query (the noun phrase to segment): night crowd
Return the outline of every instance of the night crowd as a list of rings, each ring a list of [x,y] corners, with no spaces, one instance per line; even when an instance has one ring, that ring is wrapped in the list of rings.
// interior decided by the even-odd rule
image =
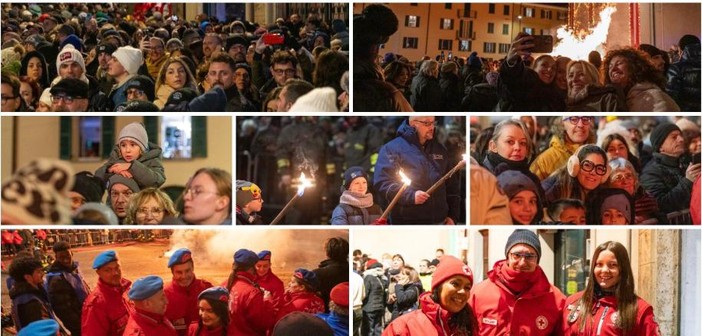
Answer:
[[[273,253],[265,249],[257,253],[247,249],[239,249],[233,255],[232,269],[227,280],[217,285],[195,275],[196,256],[187,248],[176,249],[170,256],[167,263],[172,275],[170,280],[149,274],[134,280],[123,278],[122,265],[130,262],[113,250],[107,249],[96,255],[92,262],[92,271],[78,264],[74,257],[75,246],[60,239],[52,245],[54,261],[46,266],[27,249],[17,253],[7,267],[9,274],[7,285],[12,302],[9,323],[3,323],[3,328],[13,328],[21,336],[90,335],[132,335],[155,336],[300,335],[343,336],[349,334],[348,312],[349,296],[348,269],[348,241],[340,237],[328,239],[324,245],[327,258],[314,271],[298,267],[284,283],[271,269]],[[85,279],[84,272],[96,272],[98,279],[92,289]]]
[[[2,5],[2,110],[6,112],[104,112],[108,111],[147,112],[163,111],[232,112],[301,111],[334,112],[348,110],[348,31],[344,20],[323,21],[318,14],[311,14],[305,19],[294,13],[287,18],[277,18],[274,22],[256,23],[229,17],[225,22],[202,13],[193,18],[180,18],[172,13],[171,4],[7,4]]]
[[[426,192],[462,160],[461,154],[466,154],[465,117],[414,116],[409,117],[253,117],[237,118],[236,224],[269,224],[298,191],[302,172],[312,184],[286,214],[282,224],[448,224],[465,223],[465,169],[460,169],[431,193]],[[412,182],[404,188],[399,174],[401,170]],[[385,217],[380,218],[395,197],[398,202]]]
[[[506,119],[481,130],[479,124],[471,128],[471,224],[700,224],[700,131],[699,118],[653,117],[597,117],[587,116],[543,117],[524,116],[520,118]]]
[[[397,31],[398,21],[396,16],[388,7],[373,4],[366,7],[362,14],[354,17],[354,111],[381,111],[416,112],[439,111],[456,112],[460,111],[573,112],[699,112],[701,99],[700,38],[694,35],[681,36],[676,46],[667,52],[649,44],[608,50],[604,55],[595,49],[590,52],[588,60],[573,60],[564,56],[532,53],[534,37],[522,32],[514,39],[505,59],[494,60],[483,58],[475,50],[467,57],[448,57],[444,52],[434,57],[428,55],[419,60],[408,59],[396,51],[383,49],[383,44]]]

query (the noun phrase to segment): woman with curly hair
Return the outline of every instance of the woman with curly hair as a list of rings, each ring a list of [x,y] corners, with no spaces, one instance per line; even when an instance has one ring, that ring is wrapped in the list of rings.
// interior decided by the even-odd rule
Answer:
[[[609,51],[604,58],[601,71],[605,86],[610,84],[623,91],[626,98],[627,109],[631,112],[677,112],[681,110],[675,102],[663,89],[666,83],[662,73],[657,70],[644,52],[630,48],[625,48]]]
[[[411,82],[412,70],[409,64],[399,61],[394,61],[385,66],[384,71],[385,81],[395,86],[399,90],[400,90],[405,97],[408,101],[410,100],[411,92],[408,84]]]

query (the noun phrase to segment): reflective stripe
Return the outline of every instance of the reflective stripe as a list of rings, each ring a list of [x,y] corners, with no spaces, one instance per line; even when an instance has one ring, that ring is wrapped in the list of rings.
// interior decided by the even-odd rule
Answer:
[[[365,146],[363,144],[359,143],[355,143],[354,145],[354,149],[361,151],[365,149]]]
[[[278,168],[285,168],[290,166],[290,161],[287,159],[279,159],[278,161],[277,159],[277,164]]]
[[[331,163],[327,163],[329,164],[326,164],[326,168],[327,172],[328,175],[332,175],[336,172],[336,168],[335,164]]]
[[[370,162],[371,166],[374,166],[377,162],[378,157],[378,153],[373,153],[370,157]]]

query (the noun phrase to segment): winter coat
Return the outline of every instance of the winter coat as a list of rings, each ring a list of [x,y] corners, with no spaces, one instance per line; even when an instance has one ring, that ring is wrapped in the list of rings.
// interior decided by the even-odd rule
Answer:
[[[689,207],[693,183],[685,177],[685,171],[679,167],[679,159],[656,152],[653,154],[653,158],[644,168],[640,177],[640,183],[645,189],[649,193],[656,198],[661,211],[666,214],[675,211],[683,210]]]
[[[251,215],[245,212],[241,207],[237,205],[235,209],[236,209],[236,217],[235,215],[237,225],[243,225],[250,224],[255,225],[260,224],[264,224],[260,216],[256,214]]]
[[[533,285],[517,296],[502,283],[500,272],[506,260],[500,260],[494,264],[493,269],[488,274],[488,278],[473,287],[469,302],[475,312],[480,328],[480,335],[532,335],[536,336],[556,334],[560,327],[561,319],[561,312],[565,304],[566,297],[562,294],[560,290],[551,284],[541,268],[537,266],[536,273],[536,279]]]
[[[272,301],[275,307],[282,303],[283,295],[285,291],[285,287],[283,281],[270,270],[269,272],[263,276],[257,276],[255,280],[259,287],[270,292],[271,293]]]
[[[71,268],[67,268],[56,261],[50,267],[46,276],[46,280],[49,300],[56,314],[73,336],[81,336],[81,314],[84,301],[91,292],[78,267],[78,263],[74,262]]]
[[[598,298],[594,303],[593,314],[589,316],[583,330],[580,330],[580,318],[584,316],[579,305],[579,301],[582,297],[584,292],[582,291],[568,297],[566,303],[566,307],[562,312],[562,330],[564,336],[593,336],[597,335],[608,336],[617,336],[624,335],[621,329],[615,325],[618,315],[616,296],[609,295]],[[660,336],[659,327],[655,319],[652,306],[642,299],[637,296],[637,305],[636,322],[633,328],[627,335]]]
[[[300,121],[298,120],[283,128],[277,140],[277,149],[275,154],[278,165],[278,171],[280,175],[293,174],[299,174],[298,168],[303,166],[303,163],[315,164],[319,167],[325,167],[326,159],[326,137],[322,128],[312,122]],[[326,175],[321,174],[322,170],[319,170],[317,175]]]
[[[153,103],[159,108],[159,110],[163,109],[171,94],[175,91],[173,88],[166,84],[162,84],[158,89],[156,93],[156,99]]]
[[[627,110],[630,112],[679,112],[680,108],[671,97],[667,94],[661,88],[654,84],[649,82],[642,82],[634,85],[627,93],[626,98]]]
[[[484,112],[493,111],[497,105],[499,100],[498,95],[497,87],[486,83],[481,83],[471,86],[466,86],[463,98],[461,102],[461,111],[474,112]]]
[[[132,161],[128,171],[133,175],[132,179],[138,184],[140,188],[154,187],[159,188],[165,181],[165,174],[161,159],[162,155],[162,149],[156,144],[149,142],[149,149],[137,159]],[[123,163],[127,162],[120,156],[119,144],[116,144],[106,163],[95,171],[95,175],[104,181],[108,181],[114,173],[109,172],[109,168],[116,163]]]
[[[701,225],[700,216],[700,207],[701,203],[700,200],[701,196],[700,187],[700,178],[699,175],[694,183],[692,190],[693,190],[691,198],[690,207],[690,212],[693,224],[697,225]]]
[[[667,224],[668,222],[666,214],[662,213],[660,210],[656,199],[641,186],[640,185],[634,195],[635,219],[635,224]]]
[[[442,93],[438,78],[428,76],[422,73],[421,73],[413,78],[411,85],[411,104],[415,112],[434,112],[442,106]]]
[[[386,336],[442,336],[463,335],[456,333],[458,330],[452,330],[449,325],[449,320],[452,314],[432,300],[430,291],[421,295],[419,299],[419,309],[407,314],[401,316],[388,325],[381,335]],[[473,326],[472,336],[478,334],[477,326]]]
[[[381,216],[383,211],[377,204],[373,204],[369,207],[363,207],[353,199],[353,194],[347,190],[342,195],[340,203],[333,211],[331,221],[331,225],[356,225],[371,224]],[[370,197],[372,202],[372,194],[366,194],[367,197]]]
[[[286,292],[283,297],[282,303],[276,315],[276,322],[283,318],[285,316],[296,311],[309,313],[312,314],[322,313],[325,311],[324,302],[319,296],[312,292],[304,291],[293,293]]]
[[[389,308],[391,312],[391,321],[394,320],[400,316],[408,313],[417,309],[419,297],[423,290],[421,281],[404,285],[399,284],[395,284],[395,292],[396,300]]]
[[[337,315],[334,311],[329,313],[321,313],[314,315],[325,321],[333,331],[334,336],[349,336],[349,327],[348,316]]]
[[[172,281],[164,286],[164,294],[168,300],[168,304],[164,315],[171,323],[177,332],[177,334],[181,336],[185,335],[189,324],[193,322],[197,322],[199,318],[198,299],[199,294],[206,289],[213,287],[213,284],[205,280],[195,278],[189,286],[183,287]]]
[[[667,74],[667,86],[666,91],[675,101],[680,107],[681,111],[690,112],[697,112],[701,111],[700,103],[701,95],[701,67],[700,44],[693,44],[685,47],[682,54],[680,61],[670,65]]]
[[[402,183],[399,179],[398,173],[401,168],[404,173],[412,182],[404,191],[390,215],[389,222],[395,224],[431,224],[444,223],[445,217],[451,217],[456,223],[459,216],[460,203],[459,190],[459,173],[453,176],[436,190],[426,202],[420,205],[415,205],[415,192],[419,190],[426,191],[445,174],[452,168],[455,162],[450,162],[446,148],[435,139],[429,140],[422,146],[419,141],[416,129],[404,121],[398,130],[398,136],[383,146],[380,151],[373,183],[378,196],[390,203],[400,189]]]
[[[226,98],[227,96],[227,101],[224,112],[242,112],[244,111],[240,95],[236,86],[233,84],[230,88],[225,90]]]
[[[394,86],[383,79],[382,70],[378,70],[376,64],[367,64],[367,62],[357,61],[354,65],[353,75],[354,83],[353,98],[354,96],[354,110],[360,112],[413,112],[414,110],[401,91]]]
[[[588,86],[584,89],[588,91],[585,96],[574,101],[568,101],[566,111],[571,112],[627,112],[627,107],[623,97],[623,93],[619,92],[615,87],[611,86],[602,87],[592,86]]]
[[[175,329],[168,319],[163,315],[156,314],[136,308],[130,314],[123,336],[176,336],[177,334]]]
[[[442,73],[439,81],[441,92],[442,103],[439,111],[453,112],[457,112],[461,111],[461,102],[463,95],[464,88],[463,85],[463,81],[456,75],[452,73]]]
[[[512,67],[507,60],[502,63],[499,73],[498,86],[498,95],[500,100],[498,106],[498,111],[535,112],[560,112],[564,111],[566,107],[564,98],[558,90],[553,84],[548,85],[542,82],[535,71],[525,66],[520,57]]]
[[[348,261],[341,261],[329,259],[321,261],[317,269],[313,270],[319,281],[319,292],[325,304],[327,311],[330,299],[330,291],[338,284],[349,281],[349,266]]]
[[[359,119],[359,125],[350,129],[346,134],[346,142],[344,146],[344,156],[347,167],[358,166],[362,167],[367,173],[373,173],[378,156],[378,151],[383,144],[384,136],[382,131],[377,127],[369,123],[364,119]]]
[[[387,297],[387,291],[388,281],[383,272],[381,266],[376,268],[368,269],[363,273],[363,277],[365,292],[365,296],[363,300],[362,310],[367,313],[371,313],[385,310],[385,305]]]
[[[537,156],[531,164],[530,169],[540,180],[544,180],[546,178],[559,168],[565,165],[569,157],[573,155],[577,149],[581,146],[581,144],[565,143],[557,136],[553,136],[551,139],[549,148]]]
[[[55,316],[43,287],[35,288],[24,281],[15,283],[9,291],[9,296],[12,301],[12,316],[18,332],[32,322],[45,319],[55,319]]]
[[[259,336],[264,335],[273,328],[275,320],[275,314],[273,314],[273,306],[272,302],[268,300],[264,300],[263,293],[254,281],[255,275],[245,272],[236,272],[236,277],[230,291],[229,309],[230,321],[227,330],[229,336]]]
[[[107,284],[99,279],[97,286],[85,300],[81,316],[81,324],[82,336],[120,336],[124,333],[129,317],[130,312],[133,308],[127,296],[127,293],[131,286],[132,282],[123,278],[120,282],[120,286],[114,287]]]
[[[126,88],[127,88],[126,84],[136,75],[130,75],[121,82],[114,84],[107,97],[111,100],[112,108],[116,107],[123,103],[127,102]]]
[[[187,336],[222,336],[223,334],[223,326],[210,330],[203,326],[198,333],[198,326],[199,326],[198,322],[196,322],[189,325],[188,330]]]
[[[471,224],[511,224],[512,220],[509,208],[509,200],[499,186],[496,177],[488,170],[475,163],[471,163],[470,166],[471,189],[470,193],[471,211]]]

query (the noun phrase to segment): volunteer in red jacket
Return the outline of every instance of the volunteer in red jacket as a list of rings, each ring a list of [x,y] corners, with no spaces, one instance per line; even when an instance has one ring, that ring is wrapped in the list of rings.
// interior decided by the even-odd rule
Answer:
[[[187,336],[226,336],[229,322],[229,312],[228,308],[229,292],[225,287],[217,286],[205,290],[199,294],[198,298],[199,320],[190,324]]]
[[[96,288],[90,293],[84,302],[81,315],[81,328],[82,336],[122,336],[129,317],[129,312],[132,308],[127,297],[127,292],[133,282],[122,277],[121,268],[116,252],[112,250],[101,252],[94,260],[92,265],[99,277]]]
[[[393,321],[383,332],[382,336],[409,336],[413,335],[430,336],[441,336],[460,335],[470,336],[479,334],[476,318],[468,300],[473,282],[473,274],[469,267],[460,260],[452,256],[444,255],[441,260],[433,276],[431,284],[431,292],[425,292],[419,296],[419,309],[401,316]]]
[[[635,335],[656,336],[660,335],[659,329],[655,320],[652,306],[635,294],[635,282],[628,253],[625,247],[617,242],[609,241],[600,245],[595,249],[591,262],[588,282],[584,291],[578,292],[568,298],[566,308],[563,312],[563,327],[564,335],[605,335],[609,336],[624,335]]]
[[[164,292],[169,303],[166,309],[165,315],[173,325],[179,336],[186,336],[187,329],[190,324],[198,320],[198,295],[204,290],[213,286],[210,282],[201,279],[197,279],[194,270],[194,264],[191,251],[186,248],[182,248],[175,251],[169,259],[168,266],[171,270],[173,278],[171,282],[165,285]]]
[[[272,272],[271,266],[272,264],[271,259],[272,255],[270,250],[262,250],[258,255],[259,260],[256,264],[256,281],[262,289],[269,291],[272,296],[272,301],[276,306],[279,305],[285,291],[285,287],[282,280]]]
[[[258,285],[254,280],[256,276],[255,271],[255,265],[258,260],[257,254],[250,250],[246,249],[239,249],[234,255],[233,269],[227,282],[230,293],[229,309],[230,319],[228,327],[228,336],[263,336],[274,327],[275,316],[270,292],[261,290]]]
[[[157,276],[151,275],[135,280],[128,294],[129,298],[134,304],[134,310],[130,312],[130,316],[125,329],[123,336],[177,336],[175,328],[165,316],[165,313],[168,301],[163,291],[163,280]]]
[[[538,236],[533,231],[518,229],[513,232],[508,239],[505,249],[507,259],[496,262],[488,274],[488,278],[475,286],[470,299],[470,303],[474,310],[478,321],[481,336],[504,335],[528,335],[537,336],[557,334],[560,330],[562,310],[565,305],[565,297],[559,289],[550,284],[545,274],[539,265],[541,254],[541,248]]]
[[[324,302],[318,294],[319,281],[315,273],[306,269],[299,268],[295,270],[283,298],[280,309],[277,314],[276,321],[280,320],[284,316],[294,311],[300,311],[312,314],[324,313],[325,309]]]

